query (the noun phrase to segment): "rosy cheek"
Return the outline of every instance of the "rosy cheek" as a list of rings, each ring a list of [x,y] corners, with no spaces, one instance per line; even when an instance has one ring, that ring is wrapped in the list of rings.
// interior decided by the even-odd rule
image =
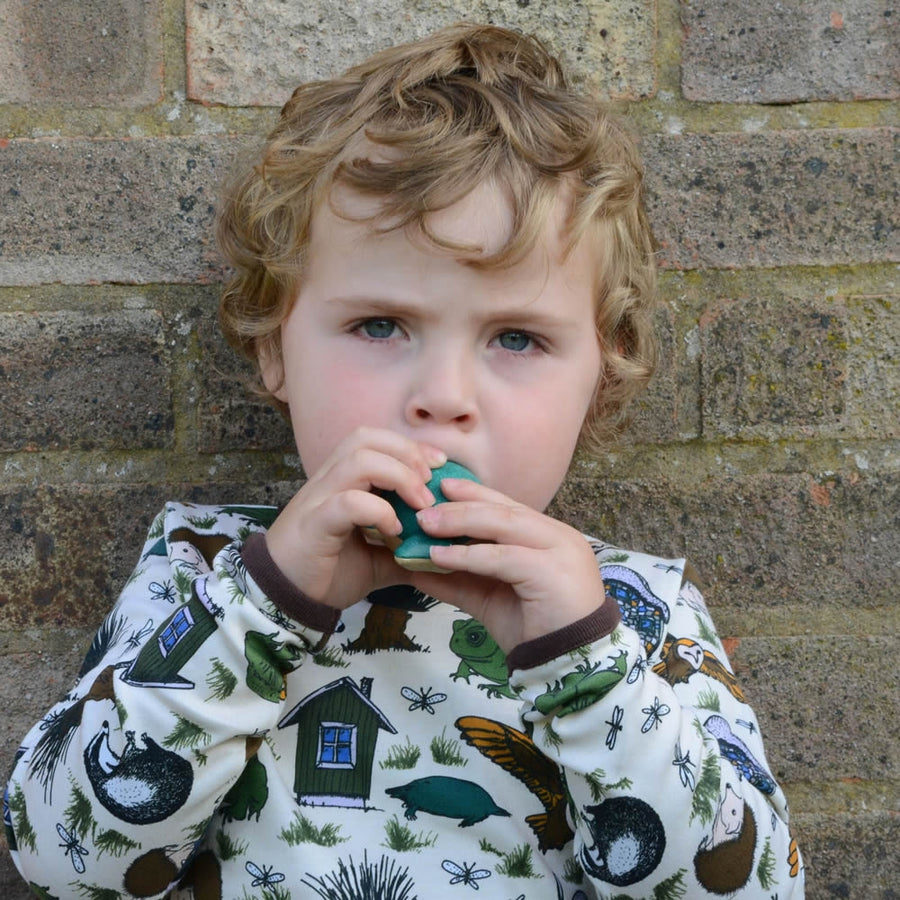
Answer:
[[[351,415],[355,418],[366,415],[367,411],[374,412],[380,408],[389,404],[392,396],[398,392],[398,385],[390,380],[385,373],[368,369],[357,371],[348,366],[346,371],[336,374],[335,392],[346,409],[346,414]]]
[[[319,433],[327,433],[335,444],[359,426],[397,427],[399,414],[394,407],[397,402],[397,387],[370,373],[357,373],[348,367],[342,371],[334,371],[327,389],[323,384],[323,396],[319,404],[320,414]]]

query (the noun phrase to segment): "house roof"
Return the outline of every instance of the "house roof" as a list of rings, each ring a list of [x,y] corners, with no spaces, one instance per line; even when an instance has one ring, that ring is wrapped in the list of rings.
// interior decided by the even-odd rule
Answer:
[[[392,733],[397,733],[396,729],[353,679],[347,675],[328,684],[309,694],[298,702],[278,723],[278,728],[284,728],[296,723],[299,719],[303,709],[308,705],[328,693],[341,688],[349,688],[372,712],[378,721],[379,727]]]

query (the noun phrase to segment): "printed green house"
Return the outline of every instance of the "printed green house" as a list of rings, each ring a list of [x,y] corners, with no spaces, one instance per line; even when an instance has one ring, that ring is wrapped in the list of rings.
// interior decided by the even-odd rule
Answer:
[[[363,678],[358,685],[350,677],[344,677],[323,687],[304,698],[277,724],[279,728],[298,726],[294,787],[297,802],[304,805],[365,807],[371,791],[371,779],[375,748],[380,728],[396,735],[396,729],[370,699],[372,678]]]
[[[206,581],[200,578],[194,583],[190,600],[163,622],[135,659],[122,674],[122,680],[135,686],[189,689],[194,687],[194,683],[178,674],[180,670],[218,626],[216,619],[221,612],[206,592]]]

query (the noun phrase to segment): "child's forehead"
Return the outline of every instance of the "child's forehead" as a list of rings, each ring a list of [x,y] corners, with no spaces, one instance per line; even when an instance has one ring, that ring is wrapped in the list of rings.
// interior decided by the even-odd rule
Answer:
[[[428,213],[425,217],[425,224],[429,234],[448,245],[477,246],[486,255],[495,253],[504,247],[511,237],[513,229],[513,212],[508,192],[501,186],[483,180],[459,200],[447,207]],[[338,184],[332,190],[330,207],[333,211],[353,221],[373,221],[379,230],[392,227],[390,219],[382,216],[383,202],[380,198],[361,194]]]
[[[538,297],[550,282],[575,291],[578,285],[589,285],[591,297],[596,297],[599,273],[597,241],[583,237],[570,244],[565,228],[571,204],[563,191],[550,199],[543,229],[528,250],[506,263],[494,263],[489,255],[502,251],[513,227],[512,207],[504,190],[485,182],[453,205],[430,214],[426,234],[413,225],[391,228],[389,223],[370,219],[379,209],[370,196],[345,192],[337,212],[332,204],[324,203],[314,214],[295,300],[305,291],[316,297],[345,298],[345,303],[378,296],[382,312],[392,295],[405,301],[412,297],[426,296],[432,287],[439,298],[442,292],[460,291],[469,298],[482,297],[493,310],[497,302],[508,307]],[[445,243],[437,244],[436,239],[473,249],[478,241],[488,258],[484,266],[477,265],[479,254],[469,249],[459,250]]]
[[[508,243],[513,233],[514,221],[512,205],[507,189],[495,183],[482,181],[473,190],[452,206],[429,214],[428,225],[431,233],[449,244],[473,244],[479,247],[484,255],[495,255]]]
[[[461,258],[491,257],[503,250],[513,236],[516,225],[514,208],[509,187],[489,178],[479,181],[462,197],[449,205],[427,213],[423,218],[424,235],[417,226],[405,228],[405,235],[415,243],[425,245],[464,248],[459,254]],[[316,233],[316,221],[334,215],[349,222],[360,223],[365,230],[381,231],[392,230],[392,220],[383,214],[384,200],[378,196],[362,194],[337,182],[332,187],[326,209],[320,208],[313,216],[312,233]],[[571,208],[571,192],[562,185],[543,217],[536,243],[554,256],[562,255]]]

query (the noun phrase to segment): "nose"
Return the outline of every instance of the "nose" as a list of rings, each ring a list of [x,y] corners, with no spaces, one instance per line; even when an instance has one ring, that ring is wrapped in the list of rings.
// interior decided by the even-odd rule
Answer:
[[[422,363],[417,370],[408,398],[406,410],[406,421],[415,428],[425,425],[451,425],[467,431],[475,427],[479,417],[475,383],[475,376],[472,361],[447,353],[439,359],[432,357]]]

